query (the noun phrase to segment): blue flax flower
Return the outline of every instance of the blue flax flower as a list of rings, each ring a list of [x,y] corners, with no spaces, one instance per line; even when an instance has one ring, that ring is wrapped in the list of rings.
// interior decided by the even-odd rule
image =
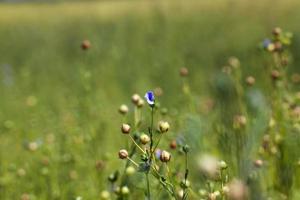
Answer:
[[[153,91],[149,91],[145,94],[145,98],[150,106],[154,106],[155,102],[155,97]]]

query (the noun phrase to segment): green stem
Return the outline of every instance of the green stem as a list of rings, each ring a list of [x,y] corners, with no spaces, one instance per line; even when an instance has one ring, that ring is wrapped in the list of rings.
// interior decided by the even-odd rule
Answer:
[[[153,126],[154,110],[154,106],[151,106],[151,125],[149,129],[150,141],[150,156],[149,161],[150,165],[151,165],[153,154]]]
[[[146,177],[147,187],[147,200],[151,200],[150,186],[149,178],[148,173],[146,173]]]
[[[184,183],[185,181],[184,185],[185,183],[184,194],[182,200],[184,200],[184,199],[186,196],[188,191],[187,188],[187,180],[189,171],[188,170],[188,159],[187,152],[185,152],[185,176]]]

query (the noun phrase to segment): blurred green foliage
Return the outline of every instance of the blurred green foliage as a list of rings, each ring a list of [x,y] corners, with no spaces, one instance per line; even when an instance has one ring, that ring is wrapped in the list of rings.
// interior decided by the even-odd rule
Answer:
[[[190,71],[189,80],[192,92],[197,95],[206,96],[213,94],[218,83],[220,70],[226,62],[228,57],[234,55],[240,59],[244,74],[256,76],[257,84],[265,91],[270,90],[265,78],[267,60],[257,47],[262,38],[275,26],[279,26],[294,33],[294,41],[291,52],[295,57],[289,73],[296,71],[300,61],[300,57],[296,55],[300,50],[299,1],[220,1],[135,1],[101,2],[46,5],[22,4],[18,5],[0,4],[0,150],[0,199],[19,199],[23,193],[35,194],[36,199],[71,199],[81,195],[86,199],[97,199],[104,186],[107,173],[111,173],[121,162],[117,160],[116,152],[122,144],[122,138],[118,137],[121,118],[116,111],[121,103],[129,103],[131,95],[136,92],[142,94],[149,89],[159,87],[163,88],[164,94],[160,99],[161,104],[170,109],[183,107],[185,103],[178,98],[178,93],[181,89],[181,80],[178,74],[179,67],[186,66]],[[202,125],[197,117],[191,116],[187,121],[188,127],[187,134],[194,129],[201,129]],[[81,42],[86,39],[91,42],[91,48],[85,51],[80,48]],[[33,142],[38,143],[38,150],[34,152],[28,151],[27,146]],[[231,101],[230,91],[226,91],[219,97],[226,101]],[[95,163],[100,160],[104,160],[106,167],[96,170]],[[264,124],[259,124],[253,132],[261,130]],[[26,170],[26,176],[18,175],[21,169]],[[264,122],[264,115],[259,113],[259,122]],[[204,145],[198,148],[210,149]],[[219,112],[227,112],[225,107]]]

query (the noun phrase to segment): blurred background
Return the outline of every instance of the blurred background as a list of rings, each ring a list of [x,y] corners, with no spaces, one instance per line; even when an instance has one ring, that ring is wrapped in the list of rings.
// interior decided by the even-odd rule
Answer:
[[[114,0],[108,1],[77,0],[1,0],[0,7],[0,165],[0,199],[19,199],[25,193],[31,193],[35,199],[71,199],[80,195],[88,199],[97,199],[104,186],[107,174],[112,172],[111,167],[118,167],[119,162],[115,156],[122,142],[119,129],[122,118],[118,113],[119,104],[129,104],[131,95],[135,93],[143,94],[148,90],[158,87],[162,88],[164,93],[160,100],[161,104],[168,108],[177,107],[184,103],[175,98],[181,89],[180,68],[184,66],[190,70],[189,82],[193,93],[202,96],[210,95],[215,78],[231,55],[239,58],[245,74],[256,76],[258,85],[265,86],[264,61],[258,47],[263,38],[269,34],[273,27],[278,26],[294,33],[293,44],[291,49],[294,59],[290,70],[297,73],[300,60],[298,54],[300,50],[300,0],[251,0],[183,0]],[[106,160],[105,167],[102,166],[102,160]],[[81,45],[87,45],[86,50]],[[100,170],[95,167],[98,163]]]

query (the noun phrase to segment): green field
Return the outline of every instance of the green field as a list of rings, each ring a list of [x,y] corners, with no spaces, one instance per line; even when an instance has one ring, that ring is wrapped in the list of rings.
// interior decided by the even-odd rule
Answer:
[[[128,1],[87,2],[48,4],[0,4],[0,174],[0,200],[15,200],[23,198],[25,193],[30,195],[30,200],[76,199],[80,195],[83,200],[100,199],[101,191],[107,189],[107,176],[115,170],[123,168],[123,162],[117,158],[117,153],[124,145],[124,138],[120,134],[120,125],[124,120],[117,110],[121,104],[131,105],[131,95],[138,92],[142,97],[147,90],[162,87],[164,94],[158,99],[162,106],[168,108],[171,114],[167,117],[175,127],[169,137],[174,137],[181,128],[194,134],[198,132],[206,137],[203,142],[197,135],[189,139],[195,155],[200,151],[213,153],[231,163],[223,154],[216,142],[212,142],[215,146],[208,145],[217,137],[208,135],[214,133],[213,125],[235,110],[234,96],[227,95],[228,90],[223,90],[226,94],[218,94],[218,85],[223,84],[220,74],[230,55],[240,59],[243,77],[250,75],[256,77],[256,87],[268,100],[271,88],[267,79],[267,70],[268,56],[258,48],[259,43],[270,34],[273,27],[277,26],[294,33],[293,44],[289,50],[294,59],[288,70],[288,80],[293,72],[299,72],[300,58],[300,1],[287,0],[241,1],[218,0],[191,1]],[[209,97],[221,98],[216,101],[228,103],[225,111],[220,109],[204,116],[198,115],[196,111],[189,112],[189,100],[181,93],[182,79],[179,75],[179,69],[184,66],[190,70],[188,81],[196,106]],[[292,191],[289,199],[300,199],[300,177],[299,168],[291,187]],[[86,39],[91,42],[91,48],[85,51],[80,48],[81,42]],[[263,123],[268,123],[264,114],[252,114],[253,118]],[[300,159],[299,146],[292,152]],[[198,182],[193,189],[197,192],[202,186]],[[105,164],[97,169],[96,164],[99,160]],[[294,137],[295,141],[300,141],[299,132]],[[236,169],[231,169],[230,174],[235,177]],[[262,110],[258,113],[269,113],[268,108]],[[250,157],[254,159],[258,156],[252,152]],[[296,92],[300,87],[296,85],[292,87]],[[263,125],[255,131],[264,131]],[[134,196],[128,199],[145,199]],[[280,195],[275,195],[274,199],[281,199]],[[148,109],[144,109],[146,118]],[[260,199],[254,196],[250,199]]]

